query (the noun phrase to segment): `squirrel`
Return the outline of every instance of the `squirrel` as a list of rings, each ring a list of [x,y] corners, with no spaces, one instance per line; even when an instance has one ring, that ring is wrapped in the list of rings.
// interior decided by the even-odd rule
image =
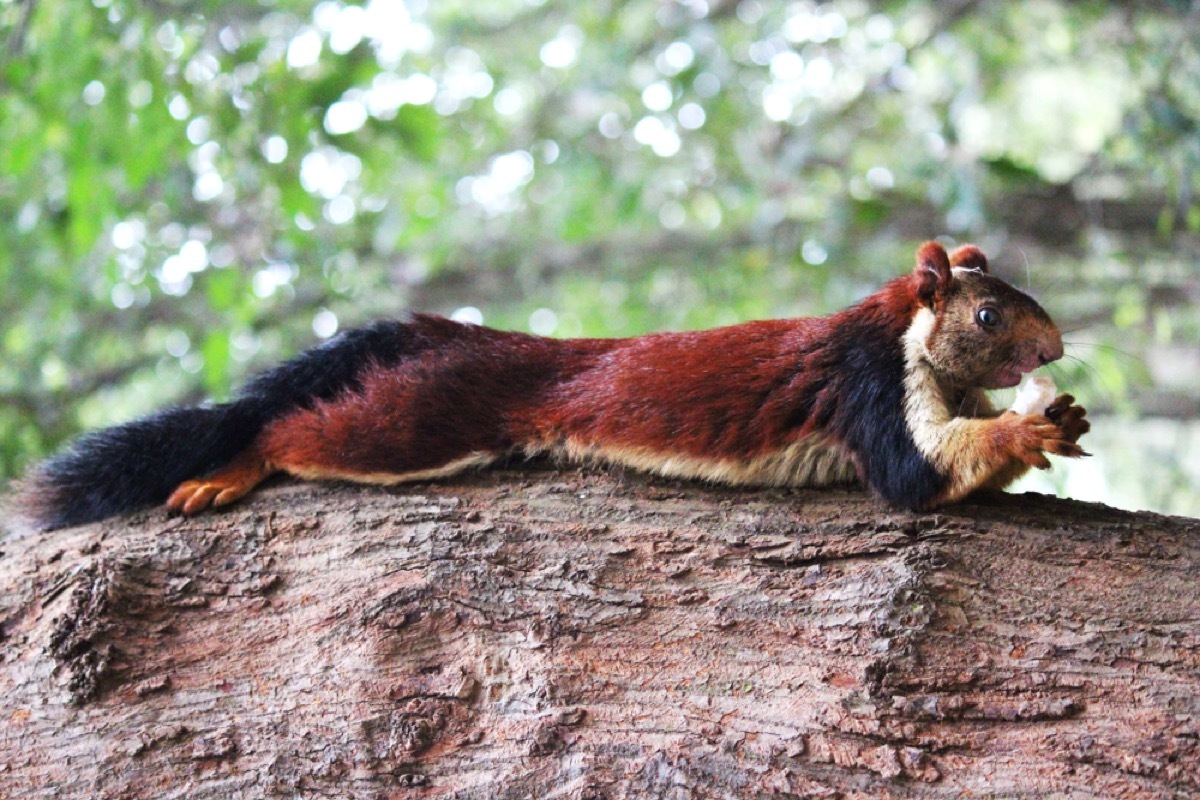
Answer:
[[[1045,311],[1029,296],[989,273],[985,254],[971,244],[948,253],[938,242],[927,242],[917,250],[915,268],[848,309],[823,317],[753,321],[714,329],[607,339],[556,339],[498,330],[424,314],[347,331],[250,381],[230,402],[173,409],[85,435],[64,452],[39,465],[18,489],[18,506],[35,528],[50,529],[94,521],[154,503],[187,516],[235,502],[272,474],[384,484],[442,478],[516,454],[615,463],[658,474],[742,486],[818,487],[861,482],[889,504],[922,511],[960,500],[978,489],[1001,490],[1032,467],[1049,468],[1048,453],[1071,457],[1088,455],[1076,442],[1091,426],[1070,394],[1060,395],[1041,413],[996,412],[983,390],[1015,386],[1023,374],[1063,357],[1062,335]]]

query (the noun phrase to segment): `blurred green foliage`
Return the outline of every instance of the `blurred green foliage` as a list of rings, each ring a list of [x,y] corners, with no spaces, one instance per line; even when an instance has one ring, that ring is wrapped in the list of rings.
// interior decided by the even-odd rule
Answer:
[[[1094,407],[1192,420],[1200,381],[1197,256],[1200,233],[1200,5],[1194,3],[934,2],[634,0],[581,4],[550,0],[307,2],[296,0],[191,0],[182,3],[0,1],[0,481],[79,431],[173,403],[225,396],[240,377],[356,322],[417,306],[552,335],[623,335],[659,328],[703,327],[759,317],[819,313],[851,303],[909,265],[915,244],[934,236],[983,244],[1001,274],[1040,293],[1077,347],[1058,374]],[[1185,463],[1170,480],[1193,489]]]

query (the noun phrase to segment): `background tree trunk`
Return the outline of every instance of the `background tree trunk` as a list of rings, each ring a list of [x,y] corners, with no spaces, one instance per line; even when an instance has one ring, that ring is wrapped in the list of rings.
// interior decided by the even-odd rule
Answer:
[[[0,793],[7,798],[419,797],[424,798],[1047,797],[1196,797],[1200,782],[1200,522],[1025,495],[923,515],[895,512],[855,492],[736,492],[610,472],[493,471],[447,483],[383,489],[290,484],[265,492],[225,513],[183,520],[154,511],[107,523],[6,541],[0,571]]]

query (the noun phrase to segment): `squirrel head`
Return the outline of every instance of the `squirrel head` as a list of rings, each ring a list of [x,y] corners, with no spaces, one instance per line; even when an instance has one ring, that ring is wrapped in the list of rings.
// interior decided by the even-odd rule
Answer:
[[[1049,316],[1032,297],[989,274],[986,256],[975,245],[965,245],[948,254],[938,242],[927,242],[918,249],[913,279],[918,302],[933,315],[924,343],[927,358],[941,382],[958,389],[980,388],[991,389],[1017,386],[1023,374],[1063,357],[1062,335]]]

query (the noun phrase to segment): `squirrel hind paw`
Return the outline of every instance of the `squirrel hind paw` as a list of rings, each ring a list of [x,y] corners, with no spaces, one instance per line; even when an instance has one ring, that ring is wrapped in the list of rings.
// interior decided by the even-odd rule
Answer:
[[[210,508],[216,508],[227,505],[243,497],[251,491],[254,485],[229,485],[209,480],[184,481],[171,495],[166,503],[168,509],[186,516],[192,516]]]
[[[169,510],[187,516],[195,515],[209,508],[218,508],[232,503],[244,497],[269,475],[270,471],[260,464],[252,467],[241,466],[228,468],[203,478],[182,482],[172,493],[165,503]]]
[[[166,502],[168,509],[189,516],[197,513],[209,507],[214,499],[222,490],[220,486],[202,481],[186,481],[174,490]]]

